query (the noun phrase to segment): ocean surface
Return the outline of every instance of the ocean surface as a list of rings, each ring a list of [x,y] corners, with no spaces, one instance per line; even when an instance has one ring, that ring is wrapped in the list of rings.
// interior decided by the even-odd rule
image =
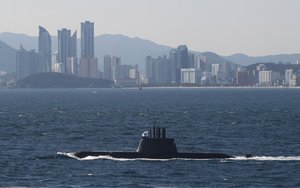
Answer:
[[[280,88],[275,89],[253,88],[146,88],[140,91],[136,89],[78,89],[12,90],[0,89],[0,187],[159,187],[300,187],[300,89],[292,89]],[[237,158],[222,160],[135,160],[115,159],[103,156],[77,159],[73,156],[73,152],[94,150],[107,151],[135,151],[142,133],[154,125],[167,127],[167,136],[175,138],[178,151],[193,152],[224,152]],[[250,152],[255,157],[248,159],[242,156]]]

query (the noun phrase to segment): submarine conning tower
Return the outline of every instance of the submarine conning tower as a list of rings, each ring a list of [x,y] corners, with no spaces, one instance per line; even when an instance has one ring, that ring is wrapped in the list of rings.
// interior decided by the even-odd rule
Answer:
[[[145,154],[151,154],[155,155],[160,154],[162,155],[175,154],[177,153],[177,149],[173,138],[166,138],[166,128],[162,128],[153,126],[152,130],[145,131],[143,134],[138,147],[137,152]]]

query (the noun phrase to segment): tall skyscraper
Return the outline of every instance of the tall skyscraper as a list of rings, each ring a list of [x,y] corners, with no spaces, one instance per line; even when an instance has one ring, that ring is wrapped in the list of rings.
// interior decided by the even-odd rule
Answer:
[[[63,30],[58,30],[58,63],[62,63],[63,67],[64,73],[73,74],[77,74],[77,35],[76,30],[74,33],[71,38],[71,30],[69,30],[65,28],[61,29]]]
[[[94,23],[92,23],[88,21],[81,23],[81,49],[80,68],[80,75],[81,77],[94,78],[99,78],[98,64],[98,60],[94,56]]]
[[[31,75],[41,72],[39,70],[40,63],[39,65],[40,56],[39,54],[34,51],[36,50],[27,51],[24,49],[22,45],[20,45],[20,49],[17,51],[16,56],[16,65],[17,79],[19,80]]]
[[[108,80],[112,80],[112,71],[111,56],[107,55],[104,56],[103,70],[104,70],[103,74],[103,78]]]
[[[173,49],[171,50],[169,56],[169,57],[171,64],[171,82],[174,83],[180,83],[181,81],[181,69],[190,68],[192,68],[191,63],[192,65],[193,61],[190,57],[190,60],[189,62],[189,57],[188,49],[186,45],[181,45],[177,47],[179,48]],[[189,56],[192,57],[194,57],[195,56],[191,55]]]
[[[67,62],[66,70],[67,74],[79,75],[78,74],[78,66],[77,49],[77,31],[75,31],[71,37],[69,43],[69,52]]]
[[[51,37],[48,31],[44,28],[40,26],[39,25],[39,30],[38,47],[38,52],[40,55],[40,61],[39,63],[41,64],[40,69],[41,69],[40,72],[51,72],[51,66],[52,62],[51,59],[52,55],[51,51],[52,47],[51,42]]]
[[[75,31],[71,37],[70,40],[69,44],[70,42],[69,49],[69,57],[77,57],[77,31]]]
[[[146,73],[147,83],[150,84],[167,84],[171,83],[171,72],[170,62],[167,56],[159,57],[155,59],[150,56],[147,56],[146,59]]]
[[[58,59],[59,63],[62,63],[66,69],[67,59],[69,56],[69,43],[71,36],[71,31],[67,29],[63,28],[65,29],[59,30],[58,31]]]
[[[112,69],[112,80],[116,82],[117,82],[117,79],[121,77],[121,57],[113,56],[112,59],[111,63]]]
[[[195,68],[201,72],[207,71],[206,70],[207,59],[206,57],[202,55],[198,55],[197,57],[196,55],[194,67]]]
[[[94,58],[94,23],[92,23],[88,21],[81,23],[81,57],[84,58]]]
[[[288,85],[286,86],[290,85],[290,80],[291,82],[294,72],[293,74],[293,69],[286,69],[285,72],[285,85]]]

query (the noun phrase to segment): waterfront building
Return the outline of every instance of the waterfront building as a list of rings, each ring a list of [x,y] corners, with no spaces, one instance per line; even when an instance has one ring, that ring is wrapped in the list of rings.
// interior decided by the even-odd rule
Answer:
[[[129,71],[129,78],[132,79],[139,79],[139,74],[138,67],[136,64],[134,68],[133,66]]]
[[[61,29],[63,30],[58,30],[58,62],[63,64],[64,68],[63,67],[64,73],[71,74],[77,74],[77,48],[77,35],[76,30],[72,36],[71,35],[71,30],[69,30],[65,28]]]
[[[197,77],[198,78],[197,72],[195,68],[188,68],[186,69],[181,69],[181,84],[194,84],[198,83]]]
[[[40,68],[39,72],[51,72],[51,66],[52,62],[51,59],[52,53],[51,37],[49,33],[46,29],[41,26],[39,26],[39,30],[38,45],[38,51],[40,58],[40,62],[38,63],[42,65],[39,66]]]
[[[293,74],[289,82],[289,86],[295,87],[296,86],[297,86],[299,81],[297,80],[299,80],[297,76],[297,75],[294,74],[294,76]]]
[[[217,77],[220,71],[220,64],[212,64],[212,76],[216,76]]]
[[[64,66],[66,71],[67,59],[69,56],[69,43],[71,36],[71,31],[64,28],[65,29],[59,30],[58,31],[58,62],[62,63]]]
[[[195,68],[195,55],[191,53],[188,53],[188,68]]]
[[[56,62],[58,63],[53,63],[52,66],[52,71],[55,72],[60,73],[64,73],[65,72],[64,67],[65,67],[63,63],[60,63]]]
[[[147,82],[149,84],[167,84],[171,83],[171,68],[170,61],[166,56],[154,58],[150,57],[152,56],[147,56],[146,59],[146,72]]]
[[[157,63],[153,65],[156,65],[155,69],[157,73],[156,75],[156,79],[157,83],[163,84],[167,84],[171,83],[171,67],[169,59],[168,60],[167,56],[162,56],[164,57],[158,57],[156,60]]]
[[[291,83],[290,83],[292,79],[293,75],[293,70],[292,69],[289,69],[285,70],[285,85],[289,86]]]
[[[170,63],[171,69],[171,82],[174,83],[181,83],[181,69],[189,68],[193,68],[191,64],[193,63],[192,57],[194,56],[192,55],[190,55],[190,59],[189,61],[189,56],[188,49],[186,45],[179,45],[176,49],[172,49],[169,54]]]
[[[121,76],[120,66],[121,64],[121,57],[113,56],[111,60],[111,64],[112,76],[112,80],[116,83],[118,78],[122,77]]]
[[[110,55],[106,55],[104,56],[103,67],[103,78],[108,80],[112,80],[112,62],[111,64],[112,59]]]
[[[39,54],[34,51],[36,50],[27,51],[24,49],[22,45],[20,45],[20,49],[17,51],[16,56],[16,66],[17,80],[19,80],[31,75],[39,73],[41,69],[39,66],[41,66],[40,63],[40,56]]]
[[[104,57],[104,79],[106,79],[114,81],[116,85],[120,87],[127,86],[131,87],[132,86],[136,86],[139,82],[139,78],[138,65],[133,66],[131,65],[121,64],[121,57],[106,55]]]
[[[92,78],[99,78],[98,63],[98,59],[94,57],[94,23],[92,23],[88,21],[81,23],[81,49],[80,68],[80,75],[81,77]]]
[[[77,57],[68,57],[67,60],[66,68],[65,73],[73,75],[78,75],[78,64]]]
[[[89,21],[85,21],[84,23],[81,23],[81,57],[84,58],[94,58],[94,23],[93,23]]]
[[[239,86],[248,86],[249,84],[249,76],[248,72],[244,69],[240,67],[239,67],[236,72],[236,85]]]
[[[280,77],[280,74],[276,72],[272,71],[259,71],[259,85],[262,86],[269,86],[276,85],[276,84],[278,81]]]
[[[210,83],[210,77],[208,76],[202,76],[200,82],[201,86],[208,86]]]
[[[155,59],[150,56],[147,56],[146,59],[146,73],[145,78],[147,79],[145,79],[147,84],[150,84],[154,82],[153,75],[153,66],[152,66],[155,60]]]
[[[80,58],[80,77],[89,78],[99,78],[98,63],[98,62],[97,58]]]
[[[198,55],[197,57],[196,55],[195,61],[194,68],[200,71],[201,72],[207,71],[206,70],[207,59],[206,57],[202,55]]]

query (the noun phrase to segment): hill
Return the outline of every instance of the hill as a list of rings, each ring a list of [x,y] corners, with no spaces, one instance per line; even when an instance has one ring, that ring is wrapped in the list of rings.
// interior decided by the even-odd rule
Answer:
[[[111,81],[102,79],[84,78],[79,77],[65,74],[50,72],[52,73],[40,73],[33,75],[27,77],[21,80],[17,81],[16,86],[16,88],[106,88],[110,87],[114,83]]]
[[[248,56],[244,54],[233,54],[235,55],[227,56],[221,56],[224,58],[241,65],[245,66],[256,63],[263,62],[267,63],[270,62],[278,63],[280,62],[286,64],[295,64],[298,58],[299,60],[300,58],[300,54],[285,54],[271,55],[254,57],[252,56]]]
[[[282,75],[286,74],[285,73],[285,70],[288,69],[293,69],[294,72],[300,71],[300,65],[298,64],[284,64],[268,63],[263,63],[266,67],[267,70],[271,70],[279,73]],[[255,63],[257,64],[253,64],[246,66],[246,69],[252,72],[254,70],[255,70],[257,65],[262,63]]]
[[[103,59],[104,55],[120,56],[122,59],[122,64],[129,64],[133,65],[138,64],[141,70],[145,70],[145,57],[149,55],[155,57],[169,54],[171,47],[163,45],[147,40],[135,37],[133,38],[118,34],[104,34],[95,37],[95,55],[98,59],[99,65],[99,69],[103,71]],[[0,33],[0,50],[0,70],[5,70],[8,72],[15,72],[15,49],[19,49],[20,44],[22,44],[26,50],[37,49],[38,37],[30,36],[22,34],[18,34],[5,32],[6,33]],[[231,62],[232,63],[245,66],[260,62],[268,63],[269,62],[295,63],[300,56],[300,54],[285,54],[262,56],[255,57],[242,54],[236,54],[229,56],[221,56],[213,52],[198,52],[190,51],[195,54],[201,54],[207,57],[210,64],[215,63]],[[57,51],[57,37],[52,35],[52,51],[53,53]],[[80,56],[80,38],[78,40],[78,56]]]

